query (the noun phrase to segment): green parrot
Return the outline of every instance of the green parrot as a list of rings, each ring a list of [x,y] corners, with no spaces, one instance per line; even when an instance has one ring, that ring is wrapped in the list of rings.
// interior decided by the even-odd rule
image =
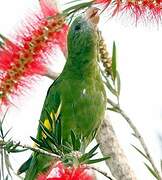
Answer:
[[[84,15],[78,17],[73,21],[71,25],[68,33],[67,46],[68,50],[67,61],[61,74],[53,83],[50,87],[47,93],[41,114],[40,118],[40,122],[50,131],[54,131],[54,122],[49,121],[49,113],[52,119],[57,119],[58,116],[60,116],[62,132],[63,141],[70,141],[71,130],[77,134],[81,134],[85,141],[86,146],[92,141],[104,117],[106,106],[106,95],[102,79],[100,73],[98,62],[98,40],[97,25],[99,20],[99,16],[96,8],[91,8],[86,11]],[[29,167],[26,173],[25,180],[34,180],[41,173],[47,171],[52,162],[52,158],[45,156],[41,154],[33,153],[31,157],[28,161]],[[39,124],[37,138],[39,140],[46,136],[42,131]]]

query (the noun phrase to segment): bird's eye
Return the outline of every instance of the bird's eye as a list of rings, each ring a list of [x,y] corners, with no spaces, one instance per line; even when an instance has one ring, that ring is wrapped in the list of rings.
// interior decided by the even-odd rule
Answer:
[[[78,31],[81,29],[81,24],[79,24],[75,26],[75,30]]]

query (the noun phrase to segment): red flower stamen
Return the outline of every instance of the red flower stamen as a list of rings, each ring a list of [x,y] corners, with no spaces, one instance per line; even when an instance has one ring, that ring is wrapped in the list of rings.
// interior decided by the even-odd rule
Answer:
[[[37,180],[94,180],[94,176],[93,175],[92,170],[88,169],[87,167],[83,165],[76,167],[66,167],[60,162],[58,162],[55,167],[52,167],[49,172],[45,173],[47,174],[42,174],[38,176]]]
[[[152,20],[158,22],[161,20],[162,10],[162,0],[127,0],[123,1],[117,0],[114,1],[110,0],[94,0],[94,3],[104,5],[107,7],[109,7],[109,10],[112,9],[112,16],[113,16],[119,13],[117,12],[126,13],[130,13],[130,15],[135,17],[136,21],[140,20],[138,19],[143,19],[151,21]]]
[[[19,94],[17,92],[21,90],[21,87],[26,87],[30,84],[28,80],[36,75],[40,74],[44,74],[46,71],[45,64],[48,63],[44,59],[45,54],[50,53],[50,50],[54,44],[57,44],[61,49],[64,53],[66,50],[66,39],[68,27],[64,22],[64,18],[59,15],[58,12],[47,5],[44,0],[40,0],[42,12],[40,12],[41,19],[37,14],[37,22],[30,22],[31,26],[26,27],[26,29],[22,30],[22,37],[18,34],[16,39],[18,39],[16,43],[14,43],[7,39],[2,36],[1,35],[1,39],[3,39],[3,43],[0,48],[0,74],[1,72],[0,79],[0,97],[2,104],[9,105],[9,97],[13,97],[14,95]],[[28,29],[28,36],[24,33]],[[43,11],[43,16],[41,15]],[[50,16],[53,17],[46,18]]]

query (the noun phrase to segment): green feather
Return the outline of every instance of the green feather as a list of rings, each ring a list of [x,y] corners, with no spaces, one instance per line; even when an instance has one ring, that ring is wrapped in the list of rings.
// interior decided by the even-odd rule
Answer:
[[[73,131],[77,136],[81,136],[84,139],[86,146],[92,141],[104,117],[106,106],[106,95],[103,83],[100,74],[100,72],[97,61],[97,44],[98,40],[97,31],[89,22],[82,17],[77,17],[73,22],[70,28],[68,35],[68,55],[67,62],[61,74],[57,80],[51,85],[48,91],[44,104],[41,115],[40,120],[44,125],[48,124],[46,120],[49,120],[50,126],[46,128],[51,127],[50,131],[55,133],[55,122],[51,122],[49,115],[51,113],[55,115],[60,114],[61,126],[61,134],[63,138],[63,142],[71,142],[71,132]],[[46,171],[50,165],[51,158],[47,158],[42,155],[33,153],[33,161],[27,173],[25,180],[34,180],[40,172]],[[40,140],[45,137],[39,125],[38,130],[37,139]]]

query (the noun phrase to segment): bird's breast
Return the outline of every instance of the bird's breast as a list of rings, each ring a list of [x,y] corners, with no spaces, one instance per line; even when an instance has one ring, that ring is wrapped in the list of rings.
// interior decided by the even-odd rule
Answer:
[[[106,105],[106,99],[104,87],[102,83],[102,79],[101,81],[95,80],[90,79],[90,80],[77,82],[73,81],[74,82],[67,82],[66,86],[66,90],[63,100],[61,97],[62,101],[62,107],[63,107],[62,111],[63,125],[65,133],[64,135],[67,136],[69,130],[71,129],[76,132],[83,135],[83,136],[87,136],[98,129],[104,117]]]

